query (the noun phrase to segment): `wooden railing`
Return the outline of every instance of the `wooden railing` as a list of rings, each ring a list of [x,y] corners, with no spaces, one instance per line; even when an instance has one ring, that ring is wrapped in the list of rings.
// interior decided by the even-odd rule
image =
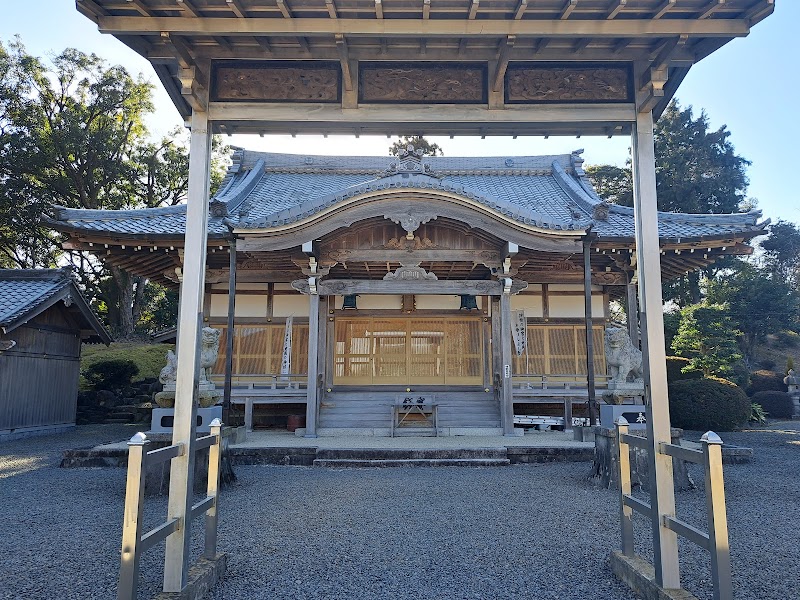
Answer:
[[[588,389],[587,375],[583,374],[514,374],[512,377],[512,383],[514,390],[540,390],[544,391],[575,390],[584,390]],[[611,376],[595,374],[595,389],[606,389]]]
[[[696,450],[673,444],[660,443],[658,453],[682,460],[703,465],[705,473],[705,486],[708,528],[708,534],[673,515],[657,515],[664,527],[710,552],[712,581],[714,586],[714,600],[729,600],[733,597],[730,559],[721,449],[723,442],[716,433],[709,431],[701,437],[702,449]],[[620,485],[620,504],[622,552],[627,557],[634,557],[633,521],[631,512],[635,510],[652,520],[654,511],[650,504],[631,495],[630,446],[650,451],[652,447],[647,438],[629,434],[629,423],[622,417],[616,422],[619,453]]]
[[[210,425],[210,434],[196,439],[193,445],[194,452],[209,448],[207,493],[205,498],[193,505],[185,523],[179,518],[168,519],[142,536],[144,495],[146,471],[149,467],[169,461],[186,453],[184,444],[180,443],[154,450],[146,450],[150,442],[144,433],[136,433],[128,443],[129,452],[122,539],[121,564],[117,596],[118,600],[134,600],[137,596],[141,555],[149,549],[180,529],[189,526],[194,519],[205,514],[205,540],[203,557],[213,559],[216,554],[217,532],[217,515],[221,451],[221,421],[215,418]]]

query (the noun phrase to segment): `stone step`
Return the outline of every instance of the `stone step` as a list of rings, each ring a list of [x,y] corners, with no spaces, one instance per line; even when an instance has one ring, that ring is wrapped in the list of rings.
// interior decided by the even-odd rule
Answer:
[[[495,448],[426,448],[422,449],[400,448],[321,448],[317,450],[316,460],[363,460],[367,461],[378,460],[503,460],[508,458],[506,447]]]
[[[509,459],[393,459],[376,459],[372,460],[358,459],[318,459],[313,460],[313,466],[318,467],[341,468],[386,467],[451,467],[455,466],[468,467],[493,467],[510,465]]]
[[[127,424],[132,422],[132,419],[122,418],[107,418],[102,422],[105,424]]]

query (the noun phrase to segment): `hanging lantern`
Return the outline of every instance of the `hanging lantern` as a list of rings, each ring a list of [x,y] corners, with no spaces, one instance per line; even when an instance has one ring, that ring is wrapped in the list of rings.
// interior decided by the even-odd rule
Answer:
[[[353,294],[349,295],[346,295],[343,297],[342,310],[357,310],[357,295]]]
[[[462,294],[464,295],[460,295],[460,310],[478,310],[476,299],[477,298],[473,295]]]

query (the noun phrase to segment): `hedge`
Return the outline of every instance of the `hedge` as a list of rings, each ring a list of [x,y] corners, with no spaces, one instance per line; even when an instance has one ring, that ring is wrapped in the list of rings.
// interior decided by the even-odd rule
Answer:
[[[740,387],[724,379],[712,377],[694,380],[683,380],[674,382],[669,385],[669,398],[671,419],[673,426],[692,430],[730,431],[746,424],[751,414],[751,401]]]
[[[761,391],[752,396],[751,401],[761,405],[769,417],[780,419],[787,419],[792,417],[794,413],[794,405],[791,397],[788,393],[780,391]]]
[[[766,370],[759,370],[750,374],[750,383],[746,390],[747,394],[751,396],[759,392],[766,391],[781,391],[786,392],[787,388],[783,381],[784,376],[774,371]]]
[[[691,370],[687,372],[682,372],[683,368],[688,367],[690,360],[684,357],[670,356],[666,356],[667,378],[670,383],[674,381],[696,379],[700,379],[704,376],[701,370]]]

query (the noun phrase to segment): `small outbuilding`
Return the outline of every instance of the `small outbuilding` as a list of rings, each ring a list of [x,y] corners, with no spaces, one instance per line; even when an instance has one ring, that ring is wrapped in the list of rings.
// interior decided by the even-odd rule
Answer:
[[[59,269],[0,269],[0,441],[42,433],[51,433],[75,426],[81,347],[81,342],[110,343],[111,338],[77,287],[69,268]]]

